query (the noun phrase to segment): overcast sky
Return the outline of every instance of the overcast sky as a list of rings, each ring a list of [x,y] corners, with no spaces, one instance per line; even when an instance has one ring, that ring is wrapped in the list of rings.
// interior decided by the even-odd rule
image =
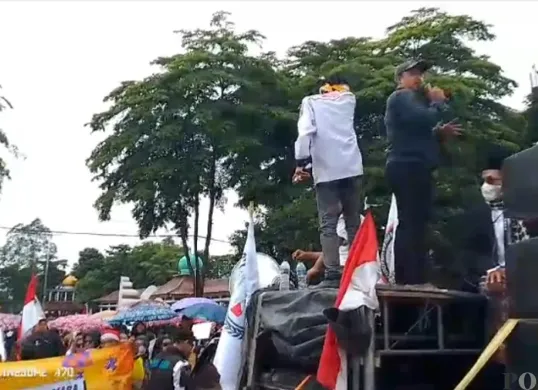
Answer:
[[[9,227],[19,223],[27,223],[39,216],[51,230],[83,232],[136,234],[137,230],[128,206],[115,208],[110,222],[100,223],[92,205],[99,193],[84,163],[99,139],[84,127],[94,113],[106,108],[101,99],[123,80],[143,78],[152,72],[149,62],[158,56],[175,54],[180,47],[180,40],[173,30],[206,27],[212,13],[221,10],[230,11],[239,29],[258,29],[268,38],[264,48],[283,53],[290,46],[308,40],[326,40],[354,36],[381,37],[386,27],[394,23],[411,10],[424,6],[437,6],[451,13],[465,13],[493,24],[497,41],[475,47],[502,66],[508,76],[521,83],[517,93],[504,103],[520,108],[524,97],[529,91],[529,72],[534,62],[538,60],[538,44],[531,32],[535,31],[538,2],[468,1],[443,2],[335,1],[281,1],[265,2],[252,0],[239,2],[181,1],[153,2],[135,1],[62,1],[58,2],[0,1],[0,83],[3,87],[1,93],[10,99],[15,109],[0,114],[0,125],[7,133],[11,142],[17,145],[27,159],[8,159],[13,179],[5,183],[0,200],[0,227]],[[75,263],[79,251],[85,247],[105,248],[122,243],[135,244],[140,240],[131,238],[58,235],[53,236],[60,256]],[[216,212],[213,237],[225,241],[235,230],[244,226],[246,213],[233,207],[237,197],[230,193],[229,202],[224,213]],[[211,248],[214,254],[228,253],[231,248],[225,243],[213,242]],[[201,218],[201,234],[205,234],[205,218]],[[0,229],[0,244],[5,238],[5,229]],[[207,202],[202,209],[206,215]]]

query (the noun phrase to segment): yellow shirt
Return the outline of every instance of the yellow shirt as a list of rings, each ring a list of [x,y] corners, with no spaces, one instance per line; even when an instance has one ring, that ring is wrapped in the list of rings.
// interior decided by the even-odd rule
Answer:
[[[143,358],[139,357],[134,361],[134,365],[132,374],[132,378],[133,382],[142,382],[144,379],[145,375],[145,371],[144,367]]]

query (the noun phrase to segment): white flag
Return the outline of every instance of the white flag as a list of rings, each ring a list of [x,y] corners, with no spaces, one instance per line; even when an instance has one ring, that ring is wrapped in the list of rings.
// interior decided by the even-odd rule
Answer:
[[[385,228],[385,234],[382,246],[381,255],[380,257],[382,277],[383,282],[390,284],[395,284],[394,257],[394,244],[397,226],[398,226],[398,215],[396,199],[393,193],[388,216],[387,224]]]
[[[220,383],[223,390],[236,390],[239,386],[242,359],[243,343],[246,325],[245,312],[251,296],[258,288],[258,273],[256,249],[252,212],[250,214],[247,237],[243,254],[239,268],[239,276],[233,291],[228,308],[226,317],[217,349],[214,360],[214,364],[220,375]]]

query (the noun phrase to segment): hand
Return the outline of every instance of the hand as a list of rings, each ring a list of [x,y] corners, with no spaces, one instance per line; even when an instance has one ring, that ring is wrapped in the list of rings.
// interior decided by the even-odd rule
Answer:
[[[438,133],[442,136],[460,136],[462,133],[462,126],[454,121],[452,121],[442,125],[438,128]]]
[[[426,89],[426,91],[427,95],[432,102],[442,102],[446,101],[446,97],[445,93],[441,88],[437,87],[430,87]]]
[[[295,170],[292,180],[293,183],[300,183],[310,179],[311,176],[309,172],[307,172],[304,168],[298,167]]]
[[[309,284],[314,280],[318,279],[321,275],[323,271],[323,270],[316,267],[313,267],[307,271],[306,280],[307,280],[307,284]]]
[[[506,275],[504,269],[499,269],[501,270],[496,270],[488,273],[486,281],[486,285],[489,291],[495,293],[501,293],[505,291],[506,281]]]
[[[294,260],[303,261],[307,252],[304,251],[300,249],[299,249],[294,252],[293,251],[292,257]]]

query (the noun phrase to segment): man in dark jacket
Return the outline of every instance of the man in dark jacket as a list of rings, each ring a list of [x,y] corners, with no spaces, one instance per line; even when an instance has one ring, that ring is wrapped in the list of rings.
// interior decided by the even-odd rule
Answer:
[[[398,284],[420,285],[426,283],[425,277],[426,247],[425,240],[427,225],[430,219],[433,202],[433,181],[432,174],[439,162],[440,144],[447,136],[460,135],[461,127],[454,123],[440,124],[446,100],[444,91],[436,87],[423,87],[423,75],[430,66],[423,61],[407,61],[396,68],[397,90],[391,94],[387,101],[385,120],[389,145],[386,168],[386,176],[390,187],[396,198],[398,214],[398,224],[396,232],[394,248],[395,256],[395,277]]]
[[[510,156],[510,152],[501,148],[495,147],[490,150],[487,163],[481,173],[482,183],[480,190],[483,200],[468,209],[451,223],[453,240],[460,261],[466,268],[465,278],[468,283],[477,286],[482,276],[488,275],[488,284],[496,284],[502,282],[505,263],[505,247],[508,242],[515,243],[538,236],[538,227],[535,221],[525,221],[504,218],[504,210],[502,188],[502,165],[505,158]]]
[[[150,362],[149,366],[150,370],[150,377],[145,390],[185,390],[189,388],[191,380],[190,376],[192,368],[188,362],[188,358],[193,348],[194,338],[192,331],[180,328],[173,336],[173,344],[166,348],[154,358]]]
[[[49,330],[48,328],[46,319],[41,319],[33,330],[32,334],[22,341],[21,350],[21,360],[30,360],[54,357],[58,357],[66,353],[61,338],[57,332],[53,330]]]
[[[489,298],[489,321],[492,325],[490,331],[492,335],[508,318],[509,301],[506,291],[505,256],[506,244],[519,242],[538,236],[538,226],[537,221],[526,221],[505,218],[502,188],[503,177],[501,168],[504,160],[511,153],[501,148],[492,148],[487,163],[481,174],[483,183],[480,189],[483,200],[467,210],[452,222],[452,234],[457,254],[457,262],[464,270],[463,279],[465,284],[464,288],[475,292],[480,291]],[[501,348],[496,360],[503,362],[504,358]]]

